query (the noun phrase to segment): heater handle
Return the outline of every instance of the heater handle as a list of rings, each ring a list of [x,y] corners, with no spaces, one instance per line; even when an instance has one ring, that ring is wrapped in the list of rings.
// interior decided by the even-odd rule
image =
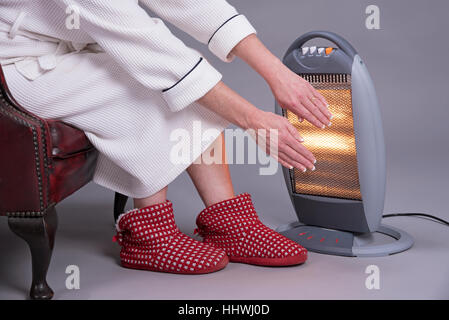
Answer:
[[[338,47],[340,49],[353,59],[357,52],[351,44],[346,40],[340,36],[335,33],[327,31],[312,31],[307,33],[306,33],[295,40],[290,46],[284,56],[284,59],[294,50],[301,47],[305,43],[310,40],[316,38],[321,38],[326,39],[336,44]]]

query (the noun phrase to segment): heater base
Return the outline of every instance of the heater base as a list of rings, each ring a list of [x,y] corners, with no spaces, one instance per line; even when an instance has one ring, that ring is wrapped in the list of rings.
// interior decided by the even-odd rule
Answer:
[[[381,224],[376,232],[363,234],[337,230],[314,226],[304,225],[299,222],[295,222],[279,227],[277,231],[292,240],[300,244],[308,250],[314,252],[333,255],[357,257],[368,257],[385,256],[401,252],[410,248],[414,243],[413,239],[408,233],[393,227]],[[389,241],[385,243],[377,238],[375,234],[380,234],[386,236]]]

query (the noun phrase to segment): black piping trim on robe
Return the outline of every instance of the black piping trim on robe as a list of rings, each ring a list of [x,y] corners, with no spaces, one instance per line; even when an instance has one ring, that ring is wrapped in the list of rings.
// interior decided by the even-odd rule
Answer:
[[[240,15],[242,14],[237,14],[233,16],[228,19],[216,29],[210,38],[209,37],[208,44],[209,44],[212,39],[217,32],[227,23],[231,20]]]
[[[174,87],[190,74],[200,63],[203,59],[203,57],[200,57],[199,61],[197,62],[193,68],[192,68],[182,77],[174,84],[168,88],[162,90],[162,92],[165,92],[173,88]]]

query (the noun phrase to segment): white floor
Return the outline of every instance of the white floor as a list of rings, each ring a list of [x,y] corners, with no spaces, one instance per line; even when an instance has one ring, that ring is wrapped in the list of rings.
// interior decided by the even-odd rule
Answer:
[[[406,252],[383,258],[347,258],[310,253],[309,260],[302,266],[286,268],[267,268],[230,263],[224,270],[213,274],[196,276],[166,274],[125,269],[118,265],[118,246],[110,240],[113,236],[112,209],[112,192],[91,184],[58,206],[60,224],[57,235],[57,240],[48,280],[55,292],[55,299],[436,299],[449,298],[449,228],[422,218],[388,218],[384,222],[403,229],[413,235],[416,241],[414,247]],[[8,230],[6,218],[0,218],[0,248],[2,255],[0,262],[0,299],[25,299],[30,282],[30,267],[28,250],[25,244]],[[185,176],[181,176],[171,188],[170,197],[175,204],[177,222],[181,229],[191,235],[194,227],[194,218],[202,204]],[[260,214],[268,225],[274,227],[292,220],[294,216],[286,193],[275,194],[269,190],[255,192],[255,202]],[[406,210],[426,210],[420,203],[417,195],[408,199],[405,198],[419,192],[407,179],[414,179],[418,177],[411,175],[406,178],[402,176],[401,185],[410,185],[406,193],[394,183],[399,179],[390,180],[386,209],[387,213],[397,209]],[[364,269],[372,263],[380,268],[380,290],[368,290],[365,286],[366,274]],[[67,290],[65,284],[66,277],[65,270],[68,265],[77,265],[80,269],[80,290]],[[427,212],[436,213],[443,209],[442,202],[430,202],[426,199]],[[276,177],[271,177],[270,183],[283,183]],[[268,215],[267,211],[274,212],[277,207],[288,208]],[[434,177],[445,188],[447,182]],[[233,175],[240,170],[233,168]],[[402,174],[397,169],[394,174]],[[241,187],[246,187],[242,180]]]

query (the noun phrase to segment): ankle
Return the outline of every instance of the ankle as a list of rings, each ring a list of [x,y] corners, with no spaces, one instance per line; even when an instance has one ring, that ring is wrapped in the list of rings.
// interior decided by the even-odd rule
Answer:
[[[134,198],[134,208],[135,208],[139,209],[158,204],[163,203],[167,200],[167,187],[164,187],[164,188],[153,194],[147,197],[141,198]]]
[[[134,208],[140,209],[151,206],[163,203],[167,201],[165,194],[158,194],[145,198],[134,198]]]
[[[235,194],[232,192],[228,192],[230,193],[217,194],[208,196],[207,198],[203,199],[203,201],[206,207],[209,207],[213,205],[235,197]]]

